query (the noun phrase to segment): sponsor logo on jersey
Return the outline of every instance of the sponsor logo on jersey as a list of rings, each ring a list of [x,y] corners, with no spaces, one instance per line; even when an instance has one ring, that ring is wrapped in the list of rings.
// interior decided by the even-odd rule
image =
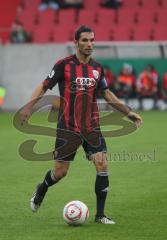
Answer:
[[[77,77],[76,80],[76,86],[78,90],[85,90],[86,88],[90,88],[95,86],[96,84],[96,80],[93,78],[86,77],[88,78],[82,77]]]

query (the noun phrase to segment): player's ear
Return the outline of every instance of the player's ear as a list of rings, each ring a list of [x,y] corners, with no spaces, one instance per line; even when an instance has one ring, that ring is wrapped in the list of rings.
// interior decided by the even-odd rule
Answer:
[[[74,39],[74,42],[75,46],[78,46],[78,41]]]
[[[79,45],[78,43],[78,40],[74,40],[74,43],[77,50]]]

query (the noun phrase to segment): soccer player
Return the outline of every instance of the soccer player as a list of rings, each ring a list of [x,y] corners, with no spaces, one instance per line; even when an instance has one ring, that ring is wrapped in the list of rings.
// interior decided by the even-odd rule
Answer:
[[[95,222],[106,224],[115,224],[114,220],[104,214],[105,202],[109,186],[107,159],[107,150],[105,141],[100,131],[96,98],[97,89],[101,89],[104,99],[115,108],[125,115],[139,127],[142,123],[142,119],[138,114],[134,112],[127,106],[121,103],[119,99],[108,89],[104,75],[103,69],[100,64],[93,60],[91,56],[94,47],[95,35],[94,31],[87,26],[80,26],[75,33],[75,40],[76,54],[65,58],[57,62],[54,66],[51,72],[45,80],[37,87],[32,95],[30,103],[22,110],[21,115],[22,123],[28,120],[31,115],[31,110],[39,97],[44,95],[47,89],[51,89],[58,83],[61,98],[60,105],[57,129],[57,134],[55,146],[54,157],[55,160],[54,169],[48,171],[45,176],[43,182],[37,185],[36,191],[31,199],[30,204],[32,211],[36,212],[39,208],[49,187],[58,183],[67,173],[71,162],[74,158],[77,150],[81,144],[89,160],[91,160],[94,164],[97,172],[95,184],[96,201],[97,211],[95,217]]]

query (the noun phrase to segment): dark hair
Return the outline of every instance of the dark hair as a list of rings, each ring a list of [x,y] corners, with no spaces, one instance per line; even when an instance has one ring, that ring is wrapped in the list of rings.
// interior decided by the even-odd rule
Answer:
[[[76,30],[75,35],[75,40],[79,40],[81,33],[86,32],[91,33],[89,32],[93,32],[94,34],[94,32],[89,26],[83,25],[81,26]]]
[[[150,71],[154,71],[155,69],[154,65],[150,64],[149,63],[146,67],[146,70]]]

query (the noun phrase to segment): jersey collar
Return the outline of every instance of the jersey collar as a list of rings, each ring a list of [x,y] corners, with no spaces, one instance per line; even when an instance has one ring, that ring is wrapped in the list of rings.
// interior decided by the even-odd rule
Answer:
[[[87,64],[91,65],[92,63],[92,58],[90,58],[89,62],[85,64],[84,63],[80,63],[75,53],[73,56],[74,62],[78,65],[82,64],[83,65],[87,65]]]

